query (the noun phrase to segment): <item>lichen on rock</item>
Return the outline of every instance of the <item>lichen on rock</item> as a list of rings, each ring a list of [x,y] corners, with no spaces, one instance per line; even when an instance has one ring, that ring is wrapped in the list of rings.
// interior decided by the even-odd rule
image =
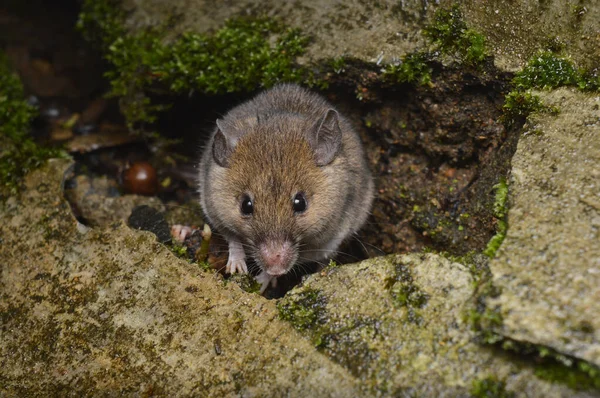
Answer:
[[[0,282],[0,361],[3,365],[0,377],[3,393],[14,396],[150,394],[162,396],[185,395],[217,396],[236,395],[280,396],[284,395],[361,396],[361,388],[348,372],[319,353],[287,324],[278,320],[274,304],[256,294],[245,293],[234,284],[225,285],[220,277],[177,258],[150,233],[133,230],[119,222],[104,228],[87,228],[77,222],[62,194],[61,184],[70,161],[52,160],[25,178],[25,188],[19,197],[12,196],[0,206],[1,265]]]
[[[464,396],[475,393],[482,394],[486,391],[502,391],[506,394],[541,396],[577,396],[578,394],[564,386],[551,384],[534,376],[535,368],[503,356],[477,343],[477,334],[463,315],[474,292],[473,276],[467,267],[434,254],[410,254],[376,258],[356,264],[330,268],[309,277],[302,286],[293,290],[278,304],[281,317],[288,320],[326,355],[346,368],[376,395],[395,396],[399,394],[437,396],[443,395]],[[314,314],[318,302],[318,314],[309,328],[306,313]],[[409,292],[400,299],[397,291]],[[415,322],[414,310],[418,310],[419,321]]]
[[[600,116],[598,96],[563,88],[550,92],[537,92],[545,104],[561,107],[558,115],[543,113],[531,115],[512,161],[510,188],[511,205],[508,215],[509,229],[497,256],[490,264],[494,283],[501,291],[500,295],[487,301],[489,305],[501,307],[502,322],[492,330],[513,340],[545,346],[600,367],[600,325],[596,314],[600,313],[600,260],[598,228],[600,196],[598,165],[600,122]]]

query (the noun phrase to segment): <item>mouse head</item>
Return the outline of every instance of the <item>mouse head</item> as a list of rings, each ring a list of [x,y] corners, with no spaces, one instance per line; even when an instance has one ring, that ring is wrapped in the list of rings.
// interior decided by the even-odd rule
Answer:
[[[219,197],[214,200],[220,223],[227,226],[245,245],[245,249],[268,274],[275,276],[286,274],[297,261],[303,262],[302,249],[307,247],[307,243],[319,238],[327,228],[331,228],[332,215],[338,213],[343,205],[343,198],[336,199],[335,179],[333,170],[340,161],[338,156],[342,145],[342,133],[340,129],[338,112],[330,108],[315,122],[298,115],[280,114],[253,118],[250,124],[247,119],[243,126],[217,121],[218,130],[213,141],[213,157],[220,169],[221,178],[214,182]]]

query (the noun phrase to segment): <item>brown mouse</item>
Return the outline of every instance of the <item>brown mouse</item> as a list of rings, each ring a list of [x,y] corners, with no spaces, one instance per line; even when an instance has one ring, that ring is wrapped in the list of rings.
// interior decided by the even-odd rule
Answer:
[[[229,258],[225,270],[230,273],[247,272],[246,257],[252,257],[263,271],[256,278],[266,288],[271,280],[290,271],[295,264],[323,260],[334,255],[341,242],[361,228],[369,213],[373,198],[373,183],[360,139],[347,120],[336,111],[324,98],[297,85],[283,84],[261,93],[254,98],[234,108],[216,122],[216,127],[202,155],[200,166],[200,191],[201,205],[209,223],[228,240]]]

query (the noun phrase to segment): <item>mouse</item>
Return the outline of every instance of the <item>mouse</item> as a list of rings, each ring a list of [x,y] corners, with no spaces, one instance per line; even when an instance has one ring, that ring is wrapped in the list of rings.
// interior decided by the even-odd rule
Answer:
[[[277,278],[291,271],[295,265],[312,262],[322,262],[335,255],[340,244],[359,230],[369,215],[374,195],[374,184],[361,140],[349,121],[322,96],[296,84],[280,84],[235,107],[216,121],[213,131],[201,155],[199,166],[199,182],[200,204],[209,225],[227,239],[229,256],[224,270],[228,273],[248,273],[247,261],[251,257],[261,270],[255,278],[262,286],[262,293],[271,282],[275,284]]]

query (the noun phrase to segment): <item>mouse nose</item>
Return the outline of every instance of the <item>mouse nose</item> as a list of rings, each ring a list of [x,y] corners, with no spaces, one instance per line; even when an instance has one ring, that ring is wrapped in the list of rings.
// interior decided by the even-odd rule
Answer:
[[[291,267],[290,261],[291,263],[293,256],[293,248],[291,242],[286,240],[282,241],[267,241],[259,246],[259,250],[263,265],[264,265],[268,274],[274,276],[279,276],[285,274]]]

